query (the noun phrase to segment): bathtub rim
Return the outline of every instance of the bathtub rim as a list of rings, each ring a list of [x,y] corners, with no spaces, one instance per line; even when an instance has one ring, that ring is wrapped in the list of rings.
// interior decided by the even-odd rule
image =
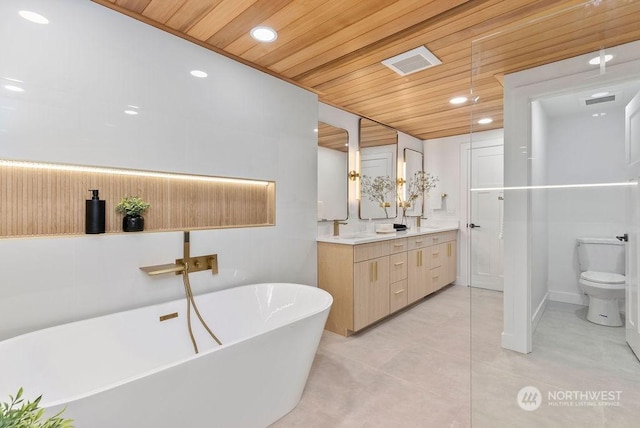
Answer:
[[[44,393],[37,393],[42,396],[40,407],[45,409],[66,406],[71,403],[149,376],[207,355],[216,351],[270,332],[283,327],[317,315],[330,310],[333,302],[333,295],[318,287],[298,283],[276,282],[249,284],[208,292],[193,296],[196,297],[212,294],[229,292],[245,288],[255,288],[259,286],[280,285],[312,288],[321,296],[326,299],[326,303],[321,308],[290,319],[284,324],[279,324],[266,329],[257,334],[253,334],[219,345],[197,354],[192,354],[188,356],[123,379],[88,391],[52,401],[47,401]],[[181,298],[139,307],[55,325],[16,336],[0,342],[2,344],[10,342],[31,334],[39,333],[64,326],[89,320],[98,319],[148,308],[179,302],[186,302],[186,298]],[[24,399],[33,400],[39,395],[31,396],[28,392]],[[9,394],[14,394],[10,390]]]

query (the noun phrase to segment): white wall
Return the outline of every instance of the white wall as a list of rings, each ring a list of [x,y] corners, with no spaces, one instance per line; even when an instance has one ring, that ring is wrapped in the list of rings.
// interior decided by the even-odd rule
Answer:
[[[613,237],[625,231],[626,189],[618,187],[585,189],[561,189],[548,191],[548,248],[549,256],[548,275],[550,299],[575,304],[588,304],[587,298],[580,289],[578,284],[579,270],[576,237]],[[624,127],[624,107],[606,109],[606,116],[592,117],[590,113],[549,118],[548,165],[549,184],[595,183],[620,182],[626,181],[626,173]]]
[[[544,312],[548,296],[548,233],[547,190],[535,190],[530,193],[531,217],[531,263],[533,267],[531,271],[531,294],[534,324],[534,329]],[[532,120],[531,131],[531,149],[523,149],[523,151],[531,150],[529,154],[531,169],[531,184],[535,186],[548,184],[547,177],[547,164],[548,160],[547,145],[554,145],[549,141],[548,118],[539,101],[533,101],[531,107]]]
[[[460,196],[466,197],[460,193],[460,176],[461,172],[460,159],[460,145],[471,141],[469,134],[429,140],[424,140],[425,154],[425,170],[439,179],[436,188],[431,190],[429,196],[425,200],[425,217],[429,219],[459,220],[465,214],[460,212]],[[447,195],[442,201],[441,208],[433,209],[432,199],[443,193]]]
[[[276,181],[276,227],[199,231],[191,233],[192,254],[218,253],[220,274],[214,277],[203,273],[193,275],[192,282],[196,293],[256,282],[287,281],[316,285],[316,246],[317,138],[314,132],[318,118],[317,97],[313,94],[88,1],[60,0],[30,0],[29,8],[50,18],[50,25],[32,24],[17,15],[25,2],[5,0],[0,3],[0,145],[2,157],[264,179]],[[137,269],[141,266],[168,263],[182,256],[182,232],[143,233],[55,238],[0,239],[0,339],[55,324],[181,297],[182,287],[179,277],[150,278]],[[7,78],[21,79],[24,93],[6,91]],[[188,74],[193,68],[208,71],[208,79],[196,79]],[[129,104],[140,107],[140,115],[130,117],[122,113]]]
[[[359,116],[323,103],[319,103],[318,115],[319,121],[344,129],[348,132],[349,140],[349,170],[356,170],[356,152],[359,146]],[[349,181],[349,215],[348,224],[340,227],[341,233],[354,233],[365,231],[367,221],[359,219],[359,206],[355,194],[356,191],[355,182]],[[397,171],[402,171],[402,166],[404,149],[407,148],[423,153],[423,144],[421,140],[398,131],[397,166]],[[331,222],[317,222],[317,236],[331,235],[333,230]],[[398,216],[392,221],[397,222],[401,221],[402,210],[398,208]],[[374,220],[374,222],[389,222],[389,220]]]

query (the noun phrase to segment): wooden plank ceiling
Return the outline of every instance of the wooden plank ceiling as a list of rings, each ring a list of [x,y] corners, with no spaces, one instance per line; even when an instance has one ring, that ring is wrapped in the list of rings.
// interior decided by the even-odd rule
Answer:
[[[474,131],[503,127],[501,78],[505,74],[640,39],[640,1],[624,0],[439,0],[92,0],[98,3],[308,89],[318,94],[321,101],[384,124],[421,139],[427,139],[468,133],[472,126]],[[384,66],[381,61],[420,46],[425,46],[442,61],[440,65],[402,77]],[[255,25],[268,25],[279,33],[274,43],[258,43],[248,33]],[[472,94],[478,101],[472,106],[470,101],[457,107],[448,103],[450,97]],[[494,119],[490,125],[476,125],[475,119],[486,116]],[[504,30],[520,26],[517,31]]]

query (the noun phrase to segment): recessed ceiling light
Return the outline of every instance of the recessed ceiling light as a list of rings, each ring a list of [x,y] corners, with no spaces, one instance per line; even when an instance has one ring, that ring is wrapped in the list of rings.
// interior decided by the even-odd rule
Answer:
[[[589,60],[589,64],[594,65],[599,65],[601,61],[600,56],[595,56],[597,57],[594,57]],[[609,54],[608,54],[604,56],[605,62],[605,63],[610,61],[613,57],[613,55]]]
[[[591,98],[598,98],[603,97],[609,95],[609,92],[599,92],[591,95]]]
[[[128,115],[138,115],[139,113],[138,111],[132,110],[125,110],[124,113]]]
[[[478,124],[489,124],[493,122],[493,119],[489,118],[483,118],[477,121]]]
[[[15,92],[24,92],[24,89],[20,87],[13,85],[5,85],[4,88],[10,91]]]
[[[49,20],[45,17],[37,13],[30,11],[24,10],[22,10],[18,12],[20,16],[29,21],[34,23],[41,24],[48,24]]]
[[[451,98],[449,101],[450,103],[455,105],[464,103],[468,100],[467,97],[462,96],[458,96],[458,97]]]
[[[208,76],[209,75],[205,72],[200,70],[192,70],[190,73],[192,76],[200,78],[204,78]]]
[[[273,29],[269,27],[265,26],[258,26],[253,28],[250,32],[251,37],[258,41],[263,42],[274,42],[277,38],[277,32]]]

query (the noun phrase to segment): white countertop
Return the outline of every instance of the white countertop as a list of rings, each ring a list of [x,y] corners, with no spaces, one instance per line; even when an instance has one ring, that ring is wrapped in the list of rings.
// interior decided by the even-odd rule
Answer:
[[[405,231],[386,233],[370,233],[364,232],[343,234],[339,236],[318,236],[316,241],[321,242],[350,245],[354,245],[381,241],[430,234],[455,230],[458,230],[458,226],[424,226],[420,228],[412,228]]]

